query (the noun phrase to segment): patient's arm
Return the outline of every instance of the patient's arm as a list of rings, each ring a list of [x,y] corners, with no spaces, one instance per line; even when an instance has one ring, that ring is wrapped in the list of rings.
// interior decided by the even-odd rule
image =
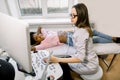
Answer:
[[[41,31],[42,27],[39,26],[37,30],[37,35],[41,33]]]

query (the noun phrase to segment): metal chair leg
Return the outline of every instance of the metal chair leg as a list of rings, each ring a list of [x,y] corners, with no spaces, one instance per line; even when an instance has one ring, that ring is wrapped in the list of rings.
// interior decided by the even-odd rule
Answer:
[[[113,54],[115,55],[112,57],[112,59],[108,65],[108,62],[104,59],[102,58],[103,61],[107,67],[107,71],[108,71],[113,63],[114,59],[116,58],[117,54]]]
[[[116,58],[117,54],[114,54],[114,55],[111,61],[110,62],[110,63],[107,70],[108,71],[111,66],[112,65],[115,58]]]

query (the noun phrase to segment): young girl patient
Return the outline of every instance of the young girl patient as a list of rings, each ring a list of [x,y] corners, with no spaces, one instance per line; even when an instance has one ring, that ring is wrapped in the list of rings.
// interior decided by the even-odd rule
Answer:
[[[73,33],[72,29],[71,31],[57,31],[59,32],[52,31],[48,31],[39,26],[37,32],[35,33],[36,32],[31,32],[30,35],[31,43],[32,47],[31,50],[42,50],[48,48],[57,46],[65,44],[68,44],[69,46],[73,46],[72,37]],[[111,43],[113,42],[120,43],[120,38],[118,37],[112,37],[103,33],[99,32],[95,30],[93,30],[93,43]]]
[[[63,45],[64,42],[65,44],[67,40],[67,36],[66,33],[68,32],[62,31],[55,32],[53,31],[48,31],[40,27],[38,27],[38,29],[36,33],[32,32],[34,33],[31,32],[30,34],[31,38],[31,44],[32,46],[31,50],[40,50],[52,47],[56,46]]]

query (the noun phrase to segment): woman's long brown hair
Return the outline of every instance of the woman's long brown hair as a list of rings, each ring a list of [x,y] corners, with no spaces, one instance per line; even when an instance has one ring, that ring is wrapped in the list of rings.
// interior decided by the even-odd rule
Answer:
[[[88,10],[85,4],[81,3],[79,3],[73,6],[73,8],[75,8],[77,12],[78,18],[78,19],[75,25],[80,28],[84,28],[89,32],[89,36],[92,37],[93,33],[92,35],[92,32],[89,21]]]

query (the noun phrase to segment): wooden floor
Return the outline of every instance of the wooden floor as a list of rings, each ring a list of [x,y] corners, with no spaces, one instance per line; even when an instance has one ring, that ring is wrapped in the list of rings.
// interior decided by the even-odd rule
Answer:
[[[100,63],[101,68],[102,66],[103,72],[103,76],[101,80],[120,80],[120,54],[118,54],[113,63],[108,72],[107,70],[106,72],[107,68],[106,66],[101,59],[99,59]],[[83,80],[81,79],[80,79],[79,75],[78,75],[74,73],[72,73],[72,77],[73,75],[74,77],[73,76],[74,80]],[[106,60],[109,61],[110,61],[113,55],[109,55]]]
[[[120,80],[120,54],[118,54],[113,63],[109,71],[106,71],[107,67],[105,65],[102,61],[103,60],[100,60],[100,64],[103,70],[103,75],[102,80]],[[113,55],[109,55],[107,59],[107,61],[110,61]]]

